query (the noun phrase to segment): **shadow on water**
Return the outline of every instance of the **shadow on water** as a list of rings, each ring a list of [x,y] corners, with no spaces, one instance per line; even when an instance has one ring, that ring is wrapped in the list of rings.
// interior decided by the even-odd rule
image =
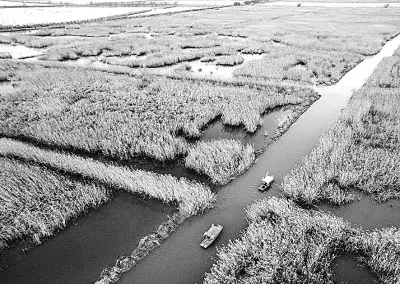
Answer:
[[[281,191],[277,185],[281,183],[284,176],[290,172],[296,164],[300,163],[302,158],[310,153],[317,143],[322,133],[335,121],[341,110],[346,107],[354,89],[359,89],[366,81],[383,57],[391,56],[400,44],[400,35],[386,44],[378,54],[368,58],[358,65],[333,86],[315,89],[322,95],[290,128],[279,140],[269,146],[264,153],[259,156],[257,162],[246,172],[227,185],[220,189],[218,193],[218,206],[203,215],[190,218],[178,227],[177,231],[164,241],[162,246],[149,255],[132,270],[122,275],[120,283],[151,284],[172,284],[201,283],[204,277],[205,272],[209,271],[216,253],[216,245],[227,244],[229,240],[239,237],[242,230],[246,228],[246,224],[244,208],[260,198],[280,195]],[[199,246],[203,234],[209,227],[211,223],[218,223],[224,225],[224,229],[218,240],[206,251]],[[262,193],[257,190],[260,179],[264,176],[266,171],[274,174],[276,183],[269,191]],[[361,279],[365,277],[355,271],[356,278]],[[398,221],[392,224],[387,225],[398,225]],[[356,214],[364,214],[360,212]]]
[[[334,259],[331,265],[333,272],[333,278],[335,283],[340,284],[377,284],[376,279],[369,269],[363,266],[356,260],[356,256],[351,254],[340,256]]]
[[[153,231],[163,222],[167,220],[167,215],[171,215],[177,210],[172,207],[165,205],[158,201],[152,200],[143,200],[134,195],[124,192],[118,192],[109,203],[103,205],[99,208],[90,210],[87,214],[76,220],[65,229],[55,236],[50,238],[41,245],[25,252],[23,250],[27,245],[17,245],[0,253],[0,278],[2,283],[93,283],[104,268],[115,263],[116,259],[123,254],[129,255],[137,245],[140,239]]]
[[[240,140],[244,144],[251,144],[255,150],[257,152],[263,149],[273,136],[278,127],[277,119],[284,115],[292,112],[289,110],[279,110],[264,115],[262,118],[264,122],[257,130],[255,133],[251,133],[247,132],[244,126],[234,126],[224,125],[220,119],[212,122],[202,134],[200,141],[219,139],[231,139]]]

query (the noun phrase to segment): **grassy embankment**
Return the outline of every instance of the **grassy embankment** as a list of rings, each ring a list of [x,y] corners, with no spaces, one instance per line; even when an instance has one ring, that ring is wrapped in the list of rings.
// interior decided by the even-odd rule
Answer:
[[[143,238],[129,256],[123,256],[118,259],[115,265],[104,270],[100,277],[101,283],[109,283],[117,281],[120,274],[132,268],[139,261],[162,243],[177,226],[190,216],[200,213],[214,205],[215,196],[208,187],[198,183],[190,182],[183,178],[178,179],[169,175],[162,175],[138,170],[134,171],[121,167],[110,165],[73,155],[45,150],[10,139],[2,138],[0,142],[0,158],[12,164],[19,165],[14,169],[6,164],[1,169],[1,173],[4,178],[0,186],[2,193],[0,199],[0,214],[5,216],[0,224],[1,245],[5,247],[11,242],[19,238],[26,236],[38,242],[44,237],[52,235],[57,230],[66,226],[66,222],[84,212],[87,207],[96,205],[107,200],[112,189],[121,189],[132,193],[144,195],[171,204],[178,206],[178,211],[153,232]],[[53,171],[78,178],[87,181],[88,185],[65,180],[60,175],[52,174]],[[22,212],[19,208],[26,208]],[[96,186],[93,182],[102,186]],[[23,163],[25,167],[18,164]]]
[[[400,275],[399,267],[400,261],[400,230],[393,228],[388,228],[371,232],[352,227],[344,220],[324,212],[302,209],[293,202],[273,197],[268,199],[262,199],[247,208],[247,218],[250,226],[242,233],[240,238],[233,241],[218,250],[217,259],[212,268],[210,273],[206,273],[204,283],[210,284],[233,283],[334,283],[332,278],[331,263],[336,256],[347,253],[354,253],[361,256],[362,261],[369,266],[380,282],[386,284],[398,282]]]
[[[186,155],[191,146],[180,134],[190,137],[199,137],[204,126],[217,117],[221,117],[223,123],[231,125],[244,125],[247,131],[254,132],[261,122],[261,113],[285,106],[298,110],[296,118],[318,97],[312,90],[304,88],[287,88],[276,86],[265,87],[224,85],[206,81],[174,80],[158,77],[144,77],[140,78],[82,69],[60,68],[45,69],[37,65],[32,73],[33,65],[29,65],[29,72],[25,72],[25,64],[14,64],[9,61],[1,61],[0,70],[14,66],[13,77],[21,87],[20,91],[0,98],[0,133],[7,137],[28,139],[48,146],[75,151],[79,150],[89,153],[100,153],[105,156],[121,159],[133,159],[140,155],[151,157],[161,161],[170,160],[182,155]]]
[[[343,204],[354,199],[354,193],[358,191],[373,195],[377,200],[382,201],[400,197],[400,167],[400,114],[399,110],[400,98],[400,85],[399,74],[400,58],[397,54],[382,61],[364,86],[354,94],[348,106],[337,121],[322,137],[318,145],[312,153],[284,179],[283,188],[284,193],[297,202],[305,204],[313,204],[325,200],[335,204]]]

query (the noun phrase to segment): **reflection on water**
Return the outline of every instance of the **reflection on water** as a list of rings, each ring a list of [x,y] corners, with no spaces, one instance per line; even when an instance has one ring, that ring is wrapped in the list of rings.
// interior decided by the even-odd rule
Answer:
[[[114,264],[115,260],[123,254],[129,255],[137,245],[140,239],[154,230],[163,222],[167,220],[167,215],[172,215],[175,209],[153,200],[143,200],[129,193],[121,192],[108,203],[95,210],[91,210],[89,213],[75,221],[57,235],[44,242],[43,244],[24,253],[20,245],[7,250],[0,255],[0,278],[2,283],[93,283],[104,268]]]
[[[258,60],[262,58],[264,54],[239,54],[244,58],[244,62],[242,64],[234,66],[226,66],[216,65],[215,62],[202,62],[199,60],[188,62],[182,63],[186,66],[190,66],[189,70],[187,70],[190,75],[195,78],[204,78],[225,79],[229,79],[233,78],[233,73],[237,68],[242,66],[248,62],[254,60]],[[157,74],[164,74],[168,75],[176,73],[177,65],[158,68],[150,68],[149,70]]]
[[[14,59],[20,59],[30,57],[37,56],[42,54],[42,51],[33,48],[29,48],[22,45],[18,45],[2,44],[0,42],[0,52],[2,52],[9,53],[12,57]]]
[[[333,276],[335,283],[342,284],[376,284],[374,276],[369,269],[363,266],[355,259],[356,255],[346,255],[335,258],[330,267],[333,269]]]
[[[267,143],[273,136],[278,127],[278,123],[277,120],[284,115],[291,113],[291,110],[280,110],[264,115],[262,118],[264,122],[257,130],[255,133],[248,133],[243,126],[239,126],[231,127],[233,126],[224,125],[221,120],[213,121],[202,134],[200,140],[202,141],[206,140],[221,139],[233,139],[240,140],[244,144],[251,144],[256,152],[263,149]]]

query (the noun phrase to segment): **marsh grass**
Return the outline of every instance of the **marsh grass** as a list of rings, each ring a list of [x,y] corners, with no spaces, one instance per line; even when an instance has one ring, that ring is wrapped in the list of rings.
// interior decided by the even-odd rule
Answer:
[[[142,238],[138,245],[130,255],[119,257],[115,265],[105,269],[99,277],[99,283],[114,283],[122,273],[130,269],[162,243],[177,226],[190,216],[201,213],[215,205],[216,197],[209,188],[199,183],[188,181],[184,178],[178,179],[169,175],[162,175],[138,170],[132,171],[126,168],[103,163],[73,155],[46,150],[20,142],[14,140],[2,138],[0,142],[0,175],[2,179],[0,186],[1,195],[0,200],[0,250],[15,239],[29,237],[38,244],[44,237],[50,236],[57,230],[65,227],[68,220],[81,214],[89,207],[93,207],[108,200],[112,190],[121,189],[131,193],[144,195],[178,207],[178,212],[163,223],[153,232]],[[85,183],[75,182],[63,177],[63,174],[84,180]]]
[[[381,62],[377,69],[363,88],[354,94],[347,108],[342,114],[336,123],[322,136],[317,146],[308,157],[304,159],[301,165],[295,167],[291,173],[284,178],[283,189],[286,195],[300,203],[313,204],[325,200],[335,204],[342,204],[354,200],[353,190],[360,191],[373,195],[379,201],[385,201],[391,198],[400,198],[400,167],[400,114],[398,106],[400,102],[398,83],[396,76],[392,76],[388,73],[393,65],[393,60],[389,59]],[[384,84],[385,88],[378,88]],[[400,59],[396,58],[397,65]]]
[[[204,283],[210,284],[235,283],[333,283],[330,265],[335,256],[336,251],[342,249],[346,233],[352,231],[349,224],[339,218],[320,212],[301,209],[291,202],[286,200],[273,197],[273,198],[259,200],[246,209],[249,226],[238,239],[231,241],[225,246],[218,249],[216,261],[212,267],[210,273],[206,273]]]
[[[234,66],[242,64],[244,62],[244,58],[242,56],[238,55],[231,55],[229,56],[223,56],[217,57],[216,61],[215,62],[216,65],[227,66]]]
[[[0,98],[0,133],[8,137],[23,137],[47,145],[93,153],[101,153],[106,156],[122,159],[130,159],[142,154],[160,160],[172,159],[187,152],[189,144],[177,133],[182,133],[189,137],[199,137],[204,126],[215,117],[222,116],[223,123],[231,125],[244,125],[247,131],[255,132],[260,122],[261,114],[268,110],[287,105],[298,105],[307,104],[317,98],[312,90],[298,87],[225,85],[214,82],[187,79],[177,80],[153,76],[133,77],[123,74],[102,72],[85,69],[63,68],[44,68],[37,64],[25,64],[2,60],[0,64],[0,70],[12,70],[14,77],[19,78],[20,90],[14,94],[8,94]]]
[[[377,277],[380,283],[397,283],[400,276],[399,264],[400,258],[400,234],[397,228],[386,228],[371,232],[351,227],[349,223],[342,219],[321,211],[302,209],[292,202],[281,198],[272,197],[263,199],[255,202],[246,209],[247,218],[249,225],[239,238],[231,241],[225,246],[218,249],[216,261],[213,265],[210,272],[206,274],[204,284],[243,283],[334,283],[332,275],[331,264],[334,258],[342,254],[353,253],[359,256],[363,263],[367,265]]]
[[[214,183],[225,184],[229,182],[234,176],[239,174],[249,168],[255,160],[254,148],[249,144],[245,146],[239,141],[226,139],[220,139],[222,140],[203,141],[196,143],[196,145],[188,151],[188,155],[185,159],[185,166],[195,170],[200,173],[204,173],[210,177]]]
[[[12,57],[10,53],[6,52],[0,52],[0,59],[11,59]]]
[[[279,47],[271,47],[265,55],[259,60],[251,61],[235,70],[233,74],[237,77],[248,77],[262,79],[268,79],[287,80],[328,85],[338,81],[342,76],[362,60],[363,57],[357,54],[351,53],[328,51],[318,52],[285,46]]]
[[[96,207],[108,200],[110,196],[110,191],[105,187],[92,182],[80,182],[58,174],[43,167],[10,159],[5,157],[0,157],[0,175],[1,179],[0,186],[0,250],[4,249],[17,240],[24,239],[36,244],[40,244],[44,239],[51,236],[58,230],[66,227],[69,221],[85,212],[88,208]]]
[[[351,238],[349,239],[354,243],[353,247],[354,251],[360,254],[359,260],[365,265],[371,268],[374,274],[378,276],[379,283],[386,284],[398,283],[400,279],[400,233],[399,228],[390,227],[392,228],[385,228],[378,230],[368,231]]]
[[[0,156],[14,158],[48,167],[65,173],[77,175],[85,179],[89,179],[103,184],[113,188],[122,189],[132,193],[142,194],[169,204],[178,204],[181,214],[193,215],[203,211],[212,206],[216,196],[211,192],[209,188],[199,183],[194,182],[190,182],[183,178],[178,179],[169,175],[162,175],[150,172],[139,170],[129,170],[128,168],[109,165],[90,159],[86,159],[75,155],[71,155],[45,150],[10,139],[2,138],[0,141]]]

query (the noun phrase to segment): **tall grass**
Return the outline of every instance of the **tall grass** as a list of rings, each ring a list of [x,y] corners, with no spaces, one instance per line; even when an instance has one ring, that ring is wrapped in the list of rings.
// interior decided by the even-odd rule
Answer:
[[[19,239],[26,239],[37,244],[41,243],[44,238],[51,236],[59,229],[66,227],[68,221],[81,214],[91,207],[95,207],[108,200],[110,195],[110,191],[104,187],[93,183],[75,181],[46,169],[42,167],[9,159],[1,156],[0,164],[0,251]]]
[[[206,274],[204,282],[208,284],[237,283],[333,283],[330,264],[335,257],[337,251],[341,250],[346,236],[354,231],[346,221],[325,213],[301,209],[291,202],[286,200],[273,197],[268,199],[262,199],[247,208],[248,228],[242,234],[240,238],[231,241],[225,246],[218,249],[216,261],[213,265],[210,272]]]
[[[279,47],[271,47],[268,53],[263,56],[260,60],[255,60],[248,63],[239,68],[234,71],[234,76],[241,77],[247,77],[263,79],[269,79],[288,80],[311,83],[322,84],[331,84],[336,82],[347,72],[358,63],[362,60],[362,56],[352,53],[328,51],[323,52],[298,49],[300,48],[281,46]]]
[[[351,227],[349,223],[342,219],[325,212],[302,209],[292,202],[281,198],[272,197],[256,201],[246,209],[247,218],[249,225],[239,238],[231,241],[225,246],[218,249],[216,261],[213,265],[210,272],[206,274],[204,282],[208,284],[239,283],[334,283],[332,275],[332,260],[339,255],[350,253],[358,255],[364,265],[368,265],[381,283],[397,283],[400,278],[400,234],[398,229],[388,228],[371,232]]]
[[[363,256],[359,258],[362,263],[371,268],[374,274],[378,276],[379,282],[385,284],[399,283],[400,279],[400,233],[399,228],[384,228],[380,230],[368,231],[351,238],[350,239],[353,244],[354,252],[359,253]]]
[[[190,137],[200,137],[202,127],[217,116],[222,116],[223,123],[231,125],[244,125],[249,132],[255,132],[260,121],[260,115],[267,110],[287,105],[307,104],[316,99],[315,93],[310,89],[295,87],[259,86],[245,87],[229,85],[225,86],[212,82],[188,80],[176,80],[159,77],[145,76],[141,78],[82,69],[60,68],[43,68],[36,64],[13,63],[7,60],[1,60],[0,67],[15,69],[14,75],[21,79],[21,91],[0,97],[0,134],[10,137],[25,137],[47,145],[95,153],[100,152],[104,155],[124,159],[130,159],[139,155],[145,155],[161,160],[173,159],[177,156],[187,152],[188,144],[183,137],[179,136],[181,132]]]
[[[242,64],[244,62],[244,58],[242,56],[238,55],[232,55],[228,56],[222,56],[217,58],[215,62],[216,65],[229,66],[233,66]]]
[[[8,59],[12,58],[11,54],[7,52],[0,52],[0,59]]]
[[[388,88],[400,88],[400,61],[398,56],[388,57],[383,59],[382,62],[377,69],[372,75],[369,79],[366,85],[371,87]],[[396,52],[400,52],[399,48]]]
[[[292,172],[283,179],[283,191],[290,197],[299,202],[309,204],[320,202],[324,200],[337,204],[341,204],[351,201],[354,197],[353,191],[356,190],[371,194],[379,201],[384,201],[390,198],[400,198],[400,167],[400,116],[399,107],[400,99],[397,78],[387,74],[393,64],[393,59],[382,61],[370,79],[363,88],[353,95],[348,107],[333,126],[322,136],[318,145],[309,156],[304,159],[302,164],[294,168]],[[384,84],[385,88],[378,88]]]
[[[188,151],[188,155],[185,159],[185,166],[193,169],[201,173],[204,173],[210,177],[214,183],[225,184],[231,180],[235,175],[239,174],[251,166],[254,161],[255,156],[253,147],[249,144],[245,146],[239,141],[235,140],[221,139],[222,140],[204,141],[198,142],[195,146]]]
[[[126,168],[106,164],[74,155],[71,155],[45,150],[9,139],[2,138],[0,141],[0,156],[7,157],[11,157],[53,168],[66,173],[78,175],[85,179],[90,179],[115,188],[119,188],[129,192],[141,194],[160,200],[166,203],[174,203],[179,205],[179,209],[181,214],[189,216],[203,211],[212,206],[215,196],[208,187],[196,182],[190,182],[183,178],[178,179],[169,175],[161,175],[149,172],[138,170],[130,170]]]

